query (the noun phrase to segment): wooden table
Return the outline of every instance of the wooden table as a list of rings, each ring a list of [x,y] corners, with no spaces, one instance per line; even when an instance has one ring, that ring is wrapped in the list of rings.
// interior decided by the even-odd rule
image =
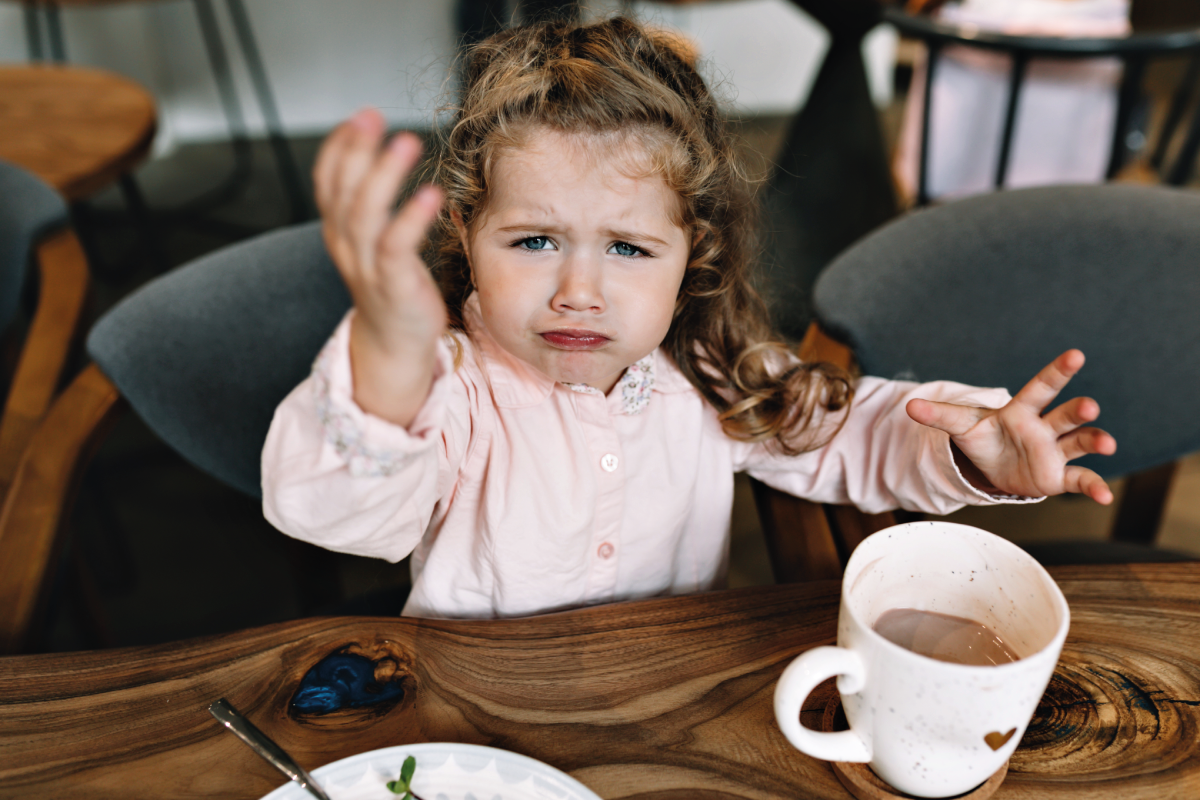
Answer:
[[[0,659],[0,797],[256,798],[283,782],[278,775],[211,719],[205,707],[223,695],[310,768],[368,749],[427,740],[487,744],[527,754],[567,771],[607,799],[848,798],[829,766],[796,752],[784,741],[773,720],[772,695],[779,673],[797,653],[834,640],[839,586],[820,582],[622,604],[522,620],[480,622],[323,617],[157,647]],[[1126,800],[1200,797],[1200,563],[1054,569],[1073,610],[1072,628],[1059,668],[995,798],[1045,799],[1116,797]],[[373,657],[378,679],[400,682],[404,695],[389,704],[315,717],[288,708],[301,677],[323,656],[347,648]],[[805,721],[816,724],[818,698]]]
[[[138,84],[115,74],[96,69],[50,65],[0,65],[0,158],[28,169],[59,191],[71,203],[86,198],[131,171],[148,153],[156,130],[157,118],[153,97]]]

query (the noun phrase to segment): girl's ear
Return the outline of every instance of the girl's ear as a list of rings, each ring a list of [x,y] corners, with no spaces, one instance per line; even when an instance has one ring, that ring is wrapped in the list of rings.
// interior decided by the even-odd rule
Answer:
[[[469,264],[471,262],[468,233],[465,223],[460,213],[456,210],[450,212],[450,216],[457,231],[463,250],[467,258]]]
[[[461,214],[456,210],[450,212],[451,219],[457,231],[467,263],[469,272],[470,285],[474,287],[474,279],[472,262],[467,228]]]

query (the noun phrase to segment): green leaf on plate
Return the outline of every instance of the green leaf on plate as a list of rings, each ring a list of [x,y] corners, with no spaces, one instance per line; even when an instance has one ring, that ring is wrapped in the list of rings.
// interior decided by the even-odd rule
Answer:
[[[410,783],[416,767],[415,757],[409,755],[403,763],[400,774],[400,780],[403,781],[406,785]]]
[[[410,755],[403,762],[398,780],[390,781],[386,784],[388,789],[395,794],[404,794],[400,800],[414,800],[410,789],[410,785],[416,766],[415,758]]]

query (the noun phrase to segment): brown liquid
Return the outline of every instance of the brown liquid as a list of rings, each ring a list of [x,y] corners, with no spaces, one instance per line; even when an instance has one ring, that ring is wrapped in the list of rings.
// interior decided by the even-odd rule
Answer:
[[[976,666],[990,666],[1010,663],[1021,658],[996,633],[983,624],[967,619],[939,613],[907,609],[893,609],[884,613],[875,623],[874,630],[886,639],[917,654],[952,663]]]

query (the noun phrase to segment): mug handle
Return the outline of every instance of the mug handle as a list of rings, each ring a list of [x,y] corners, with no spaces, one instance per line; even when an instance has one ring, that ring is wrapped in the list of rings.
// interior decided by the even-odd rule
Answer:
[[[857,653],[841,647],[823,646],[811,650],[794,659],[779,678],[774,697],[774,710],[780,729],[795,748],[813,757],[827,761],[867,763],[872,759],[871,747],[859,734],[852,730],[837,732],[818,732],[800,725],[799,716],[803,702],[818,684],[831,677],[839,676],[838,689],[845,694],[857,693],[865,686],[866,671],[862,660]]]

